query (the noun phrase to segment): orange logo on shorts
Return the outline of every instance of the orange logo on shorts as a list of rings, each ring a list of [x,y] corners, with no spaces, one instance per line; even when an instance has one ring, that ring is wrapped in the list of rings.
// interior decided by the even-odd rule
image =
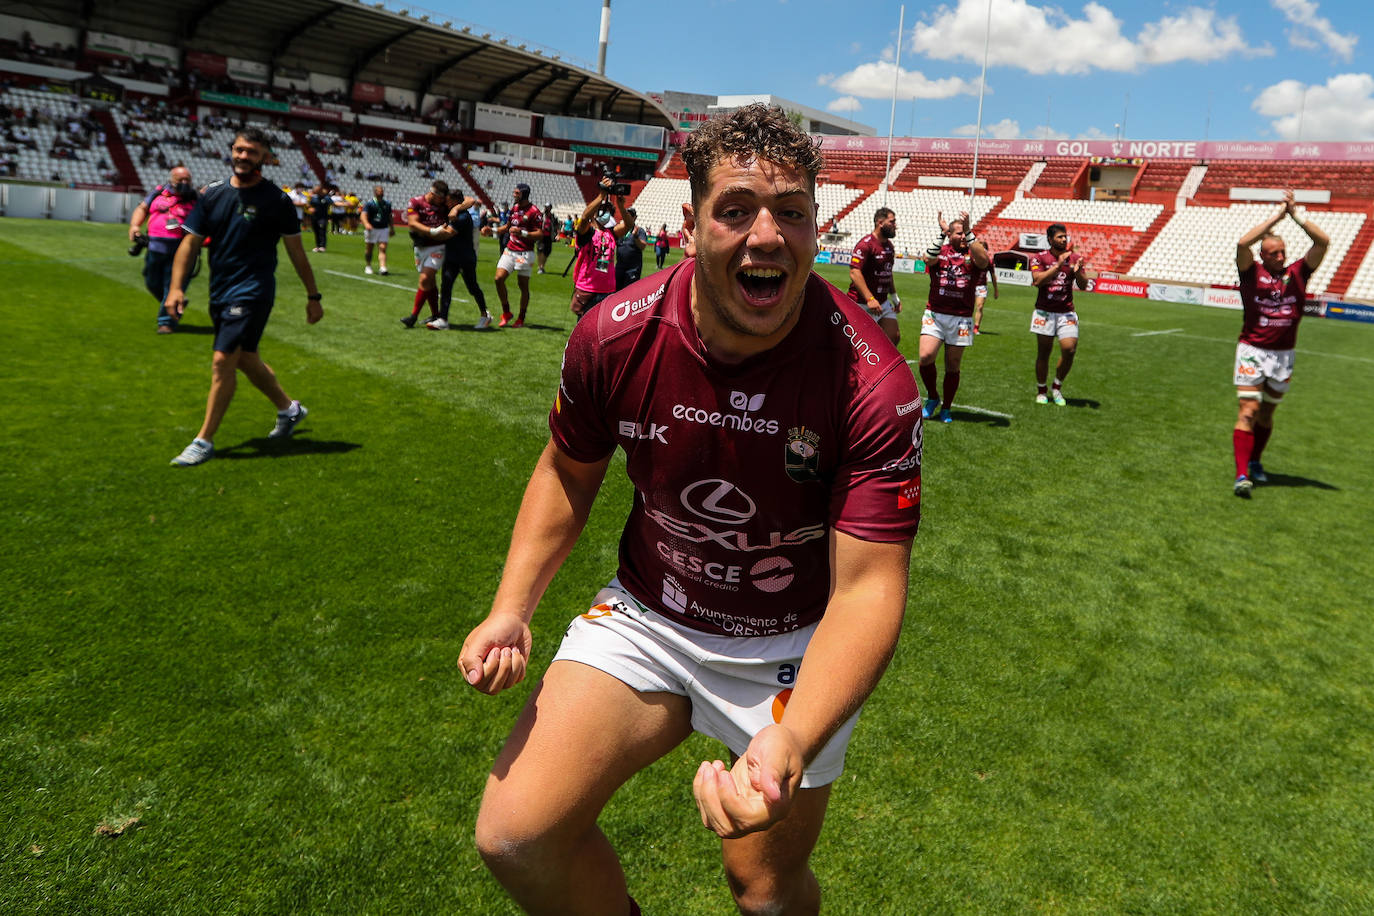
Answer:
[[[1260,375],[1259,370],[1252,366],[1247,365],[1243,365],[1238,368],[1237,374],[1247,377],[1252,377]]]
[[[1035,327],[1044,327],[1047,323],[1046,319],[1038,316],[1036,316],[1032,322]]]
[[[969,329],[966,327],[961,325],[958,329],[958,337],[962,338],[964,337],[968,337],[970,333]]]
[[[580,616],[590,620],[611,616],[613,612],[613,607],[609,604],[603,603],[594,606]]]
[[[775,697],[772,704],[772,717],[775,723],[780,724],[785,710],[786,705],[793,691],[792,688],[786,688],[778,693]]]

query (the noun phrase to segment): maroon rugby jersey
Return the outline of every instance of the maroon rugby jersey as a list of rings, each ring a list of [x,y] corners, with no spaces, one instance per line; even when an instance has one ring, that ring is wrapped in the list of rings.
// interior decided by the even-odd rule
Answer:
[[[1072,255],[1064,266],[1058,267],[1058,255],[1046,249],[1031,258],[1030,269],[1034,271],[1057,269],[1058,273],[1047,283],[1038,287],[1035,309],[1055,313],[1065,313],[1073,310],[1074,270],[1082,260]]]
[[[932,312],[965,317],[973,314],[976,291],[976,274],[978,270],[968,249],[961,251],[949,244],[944,244],[933,269],[928,266],[930,285],[927,307]]]
[[[520,230],[534,232],[540,230],[543,223],[543,214],[537,207],[531,203],[523,206],[517,204],[512,206],[509,225],[510,230],[507,236],[507,249],[516,252],[532,251],[534,240],[520,237]]]
[[[606,299],[570,335],[550,424],[555,446],[576,460],[594,463],[621,446],[636,493],[620,543],[619,580],[637,600],[687,627],[711,633],[753,636],[791,631],[820,619],[827,605],[830,584],[827,534],[830,527],[868,541],[893,542],[912,537],[919,524],[922,435],[919,392],[905,361],[866,312],[816,275],[809,277],[800,322],[777,347],[733,367],[718,363],[705,352],[691,314],[689,298],[695,262],[688,258],[670,272],[647,277]]]
[[[1261,348],[1272,350],[1286,350],[1295,348],[1298,325],[1303,315],[1303,306],[1306,299],[1306,284],[1312,273],[1304,257],[1290,264],[1277,276],[1273,275],[1257,259],[1247,270],[1240,273],[1240,290],[1244,318],[1239,341]]]
[[[892,278],[895,253],[892,243],[871,233],[858,242],[852,252],[850,267],[859,269],[870,292],[880,303],[885,302],[893,286]],[[866,301],[856,285],[852,281],[847,292],[850,298],[863,305]]]
[[[425,195],[421,195],[410,199],[407,209],[407,215],[414,214],[423,225],[433,228],[445,225],[447,221],[447,206],[437,207],[429,203]],[[441,245],[445,242],[436,242],[429,234],[410,229],[410,236],[413,243],[418,246]]]

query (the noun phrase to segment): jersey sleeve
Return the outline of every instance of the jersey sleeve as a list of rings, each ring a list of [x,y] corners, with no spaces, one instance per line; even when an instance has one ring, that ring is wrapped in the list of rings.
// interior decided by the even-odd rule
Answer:
[[[142,203],[144,207],[151,208],[154,201],[161,192],[163,186],[159,185],[154,188],[145,198]]]
[[[210,199],[209,195],[201,195],[188,215],[181,223],[187,233],[203,238],[209,234],[205,225]]]
[[[834,528],[859,539],[880,542],[896,542],[914,536],[919,526],[923,440],[920,393],[913,375],[900,363],[851,408],[846,450],[833,482],[829,518]]]
[[[865,263],[867,254],[867,249],[861,240],[853,250],[849,266],[851,269],[855,268],[862,269]]]
[[[599,376],[596,318],[594,314],[576,324],[565,349],[560,374],[560,384],[548,419],[553,441],[560,450],[576,461],[591,463],[605,458],[614,450],[616,442],[603,411],[604,392]]]

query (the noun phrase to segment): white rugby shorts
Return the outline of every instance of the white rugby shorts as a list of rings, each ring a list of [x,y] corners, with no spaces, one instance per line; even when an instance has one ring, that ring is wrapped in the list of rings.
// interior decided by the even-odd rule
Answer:
[[[365,242],[369,244],[382,243],[388,243],[391,235],[391,230],[388,226],[379,228],[369,229],[365,231]]]
[[[1030,327],[1031,332],[1042,336],[1057,337],[1061,339],[1070,338],[1079,338],[1078,317],[1075,311],[1071,311],[1060,313],[1037,310],[1032,311]]]
[[[975,298],[986,299],[987,297],[987,285],[978,285],[975,289]]]
[[[509,273],[525,276],[531,276],[534,262],[533,251],[515,251],[507,248],[498,261],[497,269],[505,269]]]
[[[1278,395],[1287,391],[1293,370],[1295,350],[1268,350],[1239,341],[1237,347],[1234,368],[1234,385],[1239,386],[1265,386]]]
[[[415,260],[417,272],[422,272],[426,270],[431,270],[437,273],[441,271],[444,263],[445,245],[441,243],[437,245],[421,246],[415,246]]]
[[[684,627],[639,604],[615,579],[597,594],[589,610],[572,621],[554,659],[582,663],[613,676],[638,692],[667,692],[689,698],[692,709],[692,726],[696,731],[724,743],[735,756],[742,756],[755,734],[780,720],[816,624],[775,636],[740,637],[707,634]],[[845,753],[858,716],[857,712],[844,723],[805,770],[801,784],[805,789],[829,784],[842,774]]]
[[[887,319],[897,320],[897,312],[894,304],[890,298],[880,303],[880,312],[876,315],[869,310],[869,314],[873,317],[875,321],[881,321]]]
[[[921,336],[935,337],[950,346],[968,347],[972,345],[974,340],[972,316],[959,316],[933,312],[926,308],[922,320]]]

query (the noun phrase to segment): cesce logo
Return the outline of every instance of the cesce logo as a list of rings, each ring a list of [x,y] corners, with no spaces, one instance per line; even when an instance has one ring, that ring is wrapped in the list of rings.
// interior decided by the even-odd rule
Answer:
[[[694,514],[710,521],[727,524],[737,524],[745,522],[754,516],[757,506],[750,497],[730,482],[717,478],[712,478],[698,481],[685,487],[680,496],[681,504]]]

